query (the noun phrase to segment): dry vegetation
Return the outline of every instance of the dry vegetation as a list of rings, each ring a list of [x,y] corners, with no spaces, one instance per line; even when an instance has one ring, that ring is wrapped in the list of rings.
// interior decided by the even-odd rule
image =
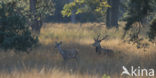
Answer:
[[[122,27],[125,24],[121,23],[120,22],[120,27],[118,32],[117,29],[109,29],[109,30],[105,28],[105,25],[96,23],[74,24],[66,23],[68,24],[51,24],[47,23],[49,24],[45,24],[41,31],[41,33],[39,37],[40,41],[40,45],[36,48],[33,49],[30,53],[31,54],[27,54],[23,52],[16,54],[14,50],[6,51],[0,50],[0,78],[101,78],[105,78],[104,75],[106,74],[110,76],[112,78],[121,78],[122,66],[140,66],[144,68],[152,68],[156,69],[156,61],[155,63],[156,55],[156,51],[155,46],[154,46],[149,42],[147,42],[151,44],[149,48],[147,48],[145,52],[144,49],[137,49],[135,45],[129,44],[124,42],[120,39],[123,33]],[[58,52],[54,47],[54,42],[57,41],[63,41],[63,48],[67,49],[68,48],[75,48],[79,49],[80,61],[78,65],[74,60],[67,61],[69,62],[65,65],[62,64],[63,60],[61,56]],[[102,42],[102,46],[111,49],[115,52],[115,56],[114,57],[110,57],[102,55],[98,55],[95,53],[95,49],[91,44],[93,43],[93,39],[96,35],[98,33],[104,33],[110,35],[111,35],[109,40],[106,40]]]

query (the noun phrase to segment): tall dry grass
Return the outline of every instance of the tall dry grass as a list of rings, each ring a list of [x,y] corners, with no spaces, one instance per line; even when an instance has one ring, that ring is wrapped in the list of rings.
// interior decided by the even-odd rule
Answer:
[[[122,41],[121,39],[123,32],[122,28],[124,24],[122,23],[121,22],[119,30],[115,29],[116,28],[110,29],[106,29],[105,25],[101,23],[96,23],[74,24],[69,24],[71,23],[63,24],[54,23],[56,24],[47,23],[49,24],[45,24],[41,31],[41,34],[39,35],[40,45],[32,50],[29,55],[23,52],[17,53],[13,50],[6,51],[0,50],[0,78],[101,78],[105,76],[103,75],[108,75],[112,78],[122,78],[121,74],[123,65],[128,67],[131,66],[140,66],[143,68],[152,68],[156,69],[156,65],[155,60],[156,51],[155,46],[154,46],[149,42],[147,42],[151,44],[149,48],[147,48],[145,52],[144,49],[137,49],[136,46]],[[64,49],[75,48],[79,51],[80,61],[78,65],[74,60],[69,60],[64,66],[63,61],[63,60],[56,48],[54,48],[55,41],[63,41],[63,45],[62,46]],[[110,39],[106,40],[101,43],[102,47],[108,48],[114,51],[115,55],[112,57],[101,55],[96,54],[95,49],[91,44],[93,43],[93,38],[98,34],[96,33],[101,33],[110,35]]]

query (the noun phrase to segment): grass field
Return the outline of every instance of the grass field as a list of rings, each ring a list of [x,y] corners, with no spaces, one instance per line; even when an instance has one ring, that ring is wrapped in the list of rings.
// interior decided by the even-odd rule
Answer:
[[[31,54],[27,54],[23,52],[16,54],[14,50],[5,51],[1,50],[0,55],[0,78],[109,78],[104,75],[110,76],[110,78],[122,78],[121,74],[122,70],[122,66],[128,66],[126,67],[135,66],[141,66],[141,68],[152,68],[156,69],[156,61],[155,63],[156,55],[156,51],[155,46],[151,43],[147,41],[150,45],[146,50],[142,49],[137,49],[135,45],[129,44],[121,39],[123,33],[123,29],[124,23],[120,23],[120,28],[118,29],[114,28],[110,29],[107,29],[103,23],[89,23],[79,24],[64,23],[60,24],[56,23],[52,24],[53,23],[48,23],[43,25],[43,27],[39,36],[40,43],[38,47],[34,48],[30,53]],[[62,47],[65,49],[74,48],[76,48],[79,52],[80,61],[78,65],[74,60],[72,60],[68,61],[64,66],[63,64],[63,60],[61,56],[57,50],[54,46],[56,41],[62,41],[63,43]],[[97,34],[98,33],[100,33],[110,35],[109,40],[103,40],[101,46],[110,49],[114,51],[115,55],[112,57],[101,55],[96,54],[95,49],[91,44],[94,42],[93,39]],[[142,78],[144,77],[139,77]]]

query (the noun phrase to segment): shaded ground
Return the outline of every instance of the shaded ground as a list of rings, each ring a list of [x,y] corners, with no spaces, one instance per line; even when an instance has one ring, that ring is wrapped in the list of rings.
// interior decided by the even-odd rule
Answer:
[[[74,72],[74,71],[77,72],[84,74],[85,73],[92,74],[96,74],[100,75],[100,76],[104,74],[120,76],[120,74],[122,71],[122,66],[128,66],[126,67],[135,66],[139,66],[147,68],[155,68],[155,64],[156,64],[154,61],[155,57],[151,53],[150,55],[146,54],[144,56],[136,55],[132,53],[126,52],[122,52],[122,50],[118,49],[118,51],[113,51],[115,52],[115,56],[111,57],[106,56],[102,54],[103,55],[99,55],[95,53],[95,48],[88,44],[84,45],[75,43],[70,44],[64,43],[63,46],[63,48],[67,49],[72,48],[76,48],[79,50],[80,60],[79,65],[75,64],[75,61],[73,60],[67,61],[69,62],[65,65],[64,65],[62,65],[63,60],[61,56],[58,52],[57,49],[55,49],[53,44],[44,46],[41,46],[35,49],[29,54],[24,53],[16,54],[12,51],[7,52],[9,53],[3,52],[1,52],[0,55],[0,68],[2,71],[6,71],[10,72],[16,70],[27,70],[27,71],[35,68],[39,70],[40,70],[44,67],[46,70],[55,68],[59,69],[63,71]],[[65,70],[64,67],[64,66],[65,66]]]

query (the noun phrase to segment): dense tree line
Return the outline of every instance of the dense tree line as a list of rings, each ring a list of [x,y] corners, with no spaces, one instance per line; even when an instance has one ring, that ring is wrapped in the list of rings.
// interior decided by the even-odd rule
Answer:
[[[19,40],[15,38],[28,40],[30,42],[29,46],[35,44],[38,38],[34,38],[31,33],[31,30],[37,32],[35,33],[39,34],[43,23],[46,22],[70,22],[74,23],[79,22],[104,22],[108,28],[110,28],[114,27],[118,28],[118,25],[119,19],[126,21],[126,25],[124,29],[125,31],[123,37],[127,34],[127,30],[128,31],[134,26],[132,25],[136,23],[137,22],[140,28],[139,29],[135,35],[134,35],[136,39],[141,31],[141,27],[145,26],[150,26],[150,30],[148,33],[149,38],[151,41],[155,39],[156,33],[155,24],[156,26],[156,21],[154,15],[155,15],[156,5],[155,7],[156,1],[154,0],[0,0],[0,38],[0,42],[3,46],[5,48],[13,48],[13,47],[20,50],[26,50],[28,45],[26,46],[18,46],[25,43],[20,42],[22,43],[20,44],[15,47],[13,46],[17,41],[15,40]],[[11,20],[14,18],[16,20]],[[9,40],[11,39],[16,39],[14,40]],[[10,34],[13,33],[15,34]]]
[[[127,31],[131,29],[134,23],[138,22],[139,23],[138,26],[139,27],[137,33],[134,34],[133,37],[134,35],[138,38],[139,35],[141,31],[141,28],[145,26],[150,26],[150,32],[148,33],[150,40],[153,39],[154,39],[155,34],[154,36],[155,30],[155,24],[156,26],[155,21],[156,21],[154,16],[155,14],[155,7],[156,1],[154,0],[131,0],[127,1],[127,9],[126,7],[127,11],[126,12],[125,11],[126,15],[124,18],[125,21],[127,22],[125,28],[124,36],[125,36]],[[152,25],[151,23],[152,21]]]
[[[23,13],[22,13],[18,11],[22,8],[19,8],[16,2],[8,2],[6,3],[2,2],[0,6],[1,7],[0,10],[0,47],[6,50],[9,49],[14,49],[22,51],[28,51],[26,50],[30,49],[37,44],[38,40],[39,39],[35,36],[32,36],[31,31],[29,29],[29,25],[28,27],[26,20],[27,22],[27,20]],[[15,8],[12,8],[13,7]]]

